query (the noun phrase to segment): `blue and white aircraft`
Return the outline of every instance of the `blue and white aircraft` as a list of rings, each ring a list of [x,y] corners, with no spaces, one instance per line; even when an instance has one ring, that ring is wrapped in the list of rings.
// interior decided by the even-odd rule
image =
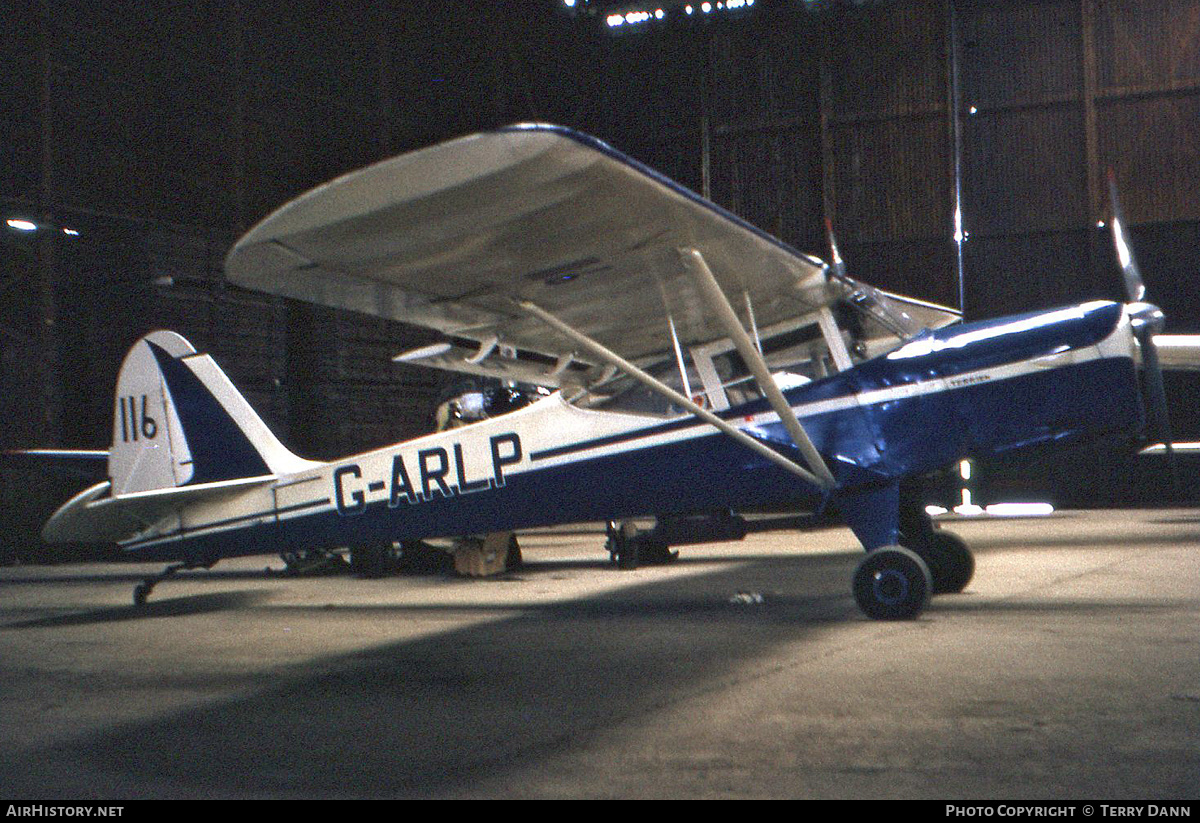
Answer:
[[[132,345],[118,376],[107,478],[62,505],[43,529],[47,541],[116,541],[134,558],[177,562],[134,592],[140,605],[156,582],[181,568],[205,568],[229,556],[512,531],[561,523],[659,516],[662,539],[692,542],[738,537],[738,512],[777,507],[838,513],[867,550],[853,577],[853,594],[871,618],[913,618],[935,593],[962,590],[975,564],[967,547],[902,498],[900,484],[965,458],[1085,436],[1137,431],[1144,421],[1138,367],[1145,364],[1154,409],[1164,408],[1153,339],[1163,315],[1147,302],[1117,214],[1114,226],[1131,302],[1093,302],[963,325],[953,310],[875,290],[848,277],[835,247],[830,265],[798,251],[593,138],[559,127],[532,123],[476,134],[375,164],[314,189],[281,207],[243,236],[225,260],[228,280],[243,287],[437,329],[447,340],[395,359],[555,390],[518,411],[327,463],[302,459],[279,442],[213,361],[172,331],[153,332]],[[623,561],[636,551],[637,535],[622,527],[611,532],[610,550]]]

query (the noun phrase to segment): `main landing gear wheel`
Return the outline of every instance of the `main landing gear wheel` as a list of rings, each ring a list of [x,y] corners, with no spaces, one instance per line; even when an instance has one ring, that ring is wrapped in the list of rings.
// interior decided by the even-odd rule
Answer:
[[[337,552],[321,549],[290,549],[281,553],[280,557],[285,563],[287,573],[294,576],[311,576],[337,573],[348,567],[345,559]]]
[[[872,619],[897,620],[916,618],[928,604],[933,586],[929,568],[916,553],[898,546],[888,546],[873,550],[860,562],[853,575],[853,592],[860,609]]]
[[[967,544],[954,533],[937,528],[932,519],[919,505],[911,504],[900,507],[901,545],[917,553],[928,567],[932,578],[934,595],[959,593],[964,590],[972,578],[975,570],[975,559]]]
[[[954,533],[940,530],[933,532],[925,547],[918,552],[929,568],[933,583],[933,595],[961,593],[973,577],[975,566],[975,560],[973,554],[962,539]]]

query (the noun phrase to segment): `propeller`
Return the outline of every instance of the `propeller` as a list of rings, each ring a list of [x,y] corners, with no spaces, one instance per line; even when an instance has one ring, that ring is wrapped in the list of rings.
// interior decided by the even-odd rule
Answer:
[[[1128,309],[1134,334],[1140,346],[1144,377],[1145,392],[1155,436],[1163,442],[1172,481],[1177,491],[1179,486],[1162,372],[1154,335],[1162,332],[1165,321],[1162,311],[1156,306],[1145,302],[1146,288],[1130,243],[1118,196],[1114,173],[1111,168],[1107,171],[1111,208],[1111,222],[1114,245],[1123,276],[1126,292],[1130,301]]]

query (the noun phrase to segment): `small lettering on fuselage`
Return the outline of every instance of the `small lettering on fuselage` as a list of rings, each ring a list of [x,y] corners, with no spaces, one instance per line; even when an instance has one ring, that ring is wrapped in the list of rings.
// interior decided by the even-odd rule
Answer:
[[[404,454],[398,452],[393,455],[389,478],[365,482],[360,464],[349,464],[337,467],[333,473],[334,499],[338,514],[349,516],[363,513],[367,505],[366,493],[388,489],[388,507],[395,508],[405,502],[410,505],[503,487],[505,483],[505,468],[519,463],[523,456],[520,439],[514,432],[490,436],[490,475],[480,471],[481,466],[469,466],[461,443],[453,443],[448,448],[439,446],[419,450],[406,461]]]
[[[991,374],[981,374],[964,377],[956,378],[951,378],[947,380],[947,385],[952,388],[967,386],[989,381],[993,378]]]

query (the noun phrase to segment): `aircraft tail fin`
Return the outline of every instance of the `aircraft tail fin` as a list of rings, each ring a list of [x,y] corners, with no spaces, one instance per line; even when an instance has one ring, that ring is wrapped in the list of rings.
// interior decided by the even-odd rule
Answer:
[[[275,437],[210,356],[199,352],[181,335],[168,331],[155,331],[136,342],[125,357],[118,378],[114,409],[113,438],[108,457],[108,469],[113,496],[278,474],[303,468],[311,463],[291,453]]]

